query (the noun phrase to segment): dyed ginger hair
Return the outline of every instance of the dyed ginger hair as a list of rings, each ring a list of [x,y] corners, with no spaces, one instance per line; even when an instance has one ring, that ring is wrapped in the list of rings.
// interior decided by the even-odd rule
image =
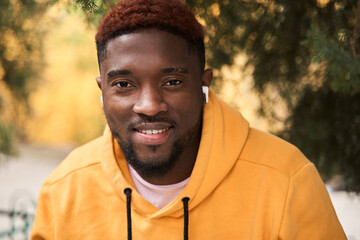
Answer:
[[[183,38],[187,41],[189,54],[194,52],[198,55],[201,69],[202,71],[205,66],[204,30],[201,24],[196,19],[194,15],[187,5],[178,0],[124,0],[118,2],[106,15],[102,20],[100,24],[95,38],[96,40],[97,52],[99,64],[106,56],[107,45],[109,41],[121,35],[141,31],[145,29],[154,28],[174,34]]]

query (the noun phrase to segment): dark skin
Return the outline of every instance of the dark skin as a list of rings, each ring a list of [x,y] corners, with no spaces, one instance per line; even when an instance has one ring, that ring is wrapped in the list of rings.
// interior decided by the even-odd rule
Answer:
[[[104,111],[109,126],[114,136],[121,146],[130,145],[139,162],[144,164],[161,165],[168,161],[176,145],[182,146],[182,150],[178,155],[172,167],[160,174],[146,174],[135,168],[142,178],[153,184],[161,185],[178,183],[190,176],[195,163],[201,136],[202,111],[204,102],[204,96],[202,92],[202,86],[209,86],[213,77],[211,69],[201,71],[198,56],[194,53],[189,53],[186,40],[176,35],[155,29],[149,29],[141,31],[122,35],[108,42],[107,54],[100,64],[100,71],[101,77],[97,78],[98,85],[102,92],[104,105]]]

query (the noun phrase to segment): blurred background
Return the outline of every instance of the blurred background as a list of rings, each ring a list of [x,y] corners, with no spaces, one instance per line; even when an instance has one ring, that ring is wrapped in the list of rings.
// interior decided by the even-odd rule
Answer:
[[[214,68],[215,80],[212,87],[223,99],[242,112],[253,127],[274,133],[298,146],[317,167],[327,186],[339,218],[349,239],[360,239],[360,107],[360,0],[313,0],[299,1],[277,0],[185,0],[198,19],[206,28],[206,48],[207,66]],[[98,23],[103,15],[116,1],[110,0],[0,0],[0,239],[26,239],[33,220],[37,195],[45,178],[72,149],[102,134],[105,124],[100,97],[100,92],[94,78],[99,75],[94,37]]]

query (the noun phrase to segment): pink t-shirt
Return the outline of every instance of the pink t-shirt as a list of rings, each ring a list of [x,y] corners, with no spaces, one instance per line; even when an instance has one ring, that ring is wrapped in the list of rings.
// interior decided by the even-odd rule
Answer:
[[[178,183],[169,185],[155,185],[150,183],[146,181],[128,164],[129,171],[136,188],[139,194],[152,204],[159,209],[163,208],[174,200],[181,192],[185,187],[189,180],[188,178]]]

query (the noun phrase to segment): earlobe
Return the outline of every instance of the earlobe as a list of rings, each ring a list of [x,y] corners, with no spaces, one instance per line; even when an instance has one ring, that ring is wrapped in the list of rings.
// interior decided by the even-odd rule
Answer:
[[[101,89],[101,77],[96,77],[96,81],[99,88]]]
[[[202,75],[202,84],[203,86],[207,86],[209,87],[213,79],[213,71],[210,67],[209,69],[205,69]]]

